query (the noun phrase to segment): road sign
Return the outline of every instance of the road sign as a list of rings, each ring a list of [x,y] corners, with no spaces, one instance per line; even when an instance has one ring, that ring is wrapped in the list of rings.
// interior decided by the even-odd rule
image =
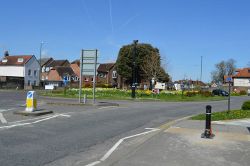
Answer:
[[[226,82],[232,82],[232,77],[227,77],[226,80]]]
[[[83,50],[82,63],[82,75],[89,76],[94,76],[95,72],[99,66],[100,65],[97,61],[97,59],[99,54],[98,50],[96,53],[96,50]]]

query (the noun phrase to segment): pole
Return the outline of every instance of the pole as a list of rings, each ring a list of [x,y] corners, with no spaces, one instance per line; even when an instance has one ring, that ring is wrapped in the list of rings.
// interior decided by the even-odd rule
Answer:
[[[200,81],[202,81],[202,74],[203,70],[202,72],[203,65],[202,67],[203,63],[203,56],[201,56],[201,70],[200,77]]]
[[[94,71],[93,84],[93,104],[95,104],[95,92],[96,78],[96,74],[97,60],[97,54],[98,50],[96,48],[95,53],[96,51],[95,56],[94,67]]]
[[[132,60],[133,64],[132,69],[132,88],[131,97],[134,98],[135,98],[135,91],[136,87],[135,83],[136,77],[135,79],[136,72],[135,74],[136,70],[135,72],[136,62],[135,63],[136,55],[136,46],[138,42],[138,40],[134,40],[133,43],[134,41],[133,55]]]
[[[230,111],[230,102],[231,88],[231,82],[229,80],[229,88],[228,101],[228,114]]]
[[[83,50],[81,50],[80,61],[80,73],[79,88],[79,103],[81,103],[81,99],[82,89],[82,76],[83,62]]]
[[[40,45],[40,53],[39,66],[40,64],[39,73],[39,83],[41,86],[41,78],[42,68],[41,64],[42,52],[42,47],[44,43],[45,42],[41,42]]]
[[[205,128],[205,132],[200,136],[203,138],[210,138],[210,139],[214,137],[214,134],[212,134],[211,121],[211,117],[212,109],[211,105],[207,105],[206,108],[206,117]]]

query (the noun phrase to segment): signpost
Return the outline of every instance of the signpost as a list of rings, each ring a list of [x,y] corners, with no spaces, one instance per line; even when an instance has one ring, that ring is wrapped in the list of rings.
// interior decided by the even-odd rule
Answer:
[[[82,79],[82,75],[89,76],[93,76],[93,104],[95,104],[95,90],[96,80],[97,68],[99,64],[97,63],[98,51],[97,49],[93,50],[81,50],[80,67],[80,73],[79,90],[79,103],[81,103],[81,97]]]
[[[227,81],[229,85],[228,87],[229,87],[228,93],[229,91],[228,100],[228,114],[230,110],[230,103],[231,89],[231,85],[233,81],[232,82],[232,77],[227,77],[226,79],[226,83]]]

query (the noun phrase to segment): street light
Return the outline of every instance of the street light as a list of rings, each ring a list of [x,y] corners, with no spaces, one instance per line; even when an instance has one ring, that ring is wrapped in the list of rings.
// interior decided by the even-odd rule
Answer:
[[[40,86],[41,84],[41,78],[42,68],[41,64],[42,52],[42,48],[45,43],[45,42],[42,41],[40,44],[40,57],[39,61],[40,69],[39,76]]]
[[[135,98],[135,94],[136,84],[135,86],[136,82],[135,84],[136,80],[136,70],[135,72],[136,65],[136,61],[135,63],[136,57],[136,46],[138,42],[138,40],[134,40],[133,43],[134,43],[133,56],[133,60],[132,58],[133,63],[132,70],[132,90],[131,97],[134,98]]]

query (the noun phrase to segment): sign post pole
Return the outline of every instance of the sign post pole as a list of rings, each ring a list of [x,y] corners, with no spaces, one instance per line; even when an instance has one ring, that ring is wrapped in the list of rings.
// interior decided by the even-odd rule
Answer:
[[[95,104],[95,95],[96,81],[96,74],[97,60],[97,48],[95,51],[94,67],[94,71],[93,82],[93,104]]]
[[[83,50],[81,50],[80,63],[80,76],[79,80],[80,78],[79,83],[79,103],[81,103],[81,99],[82,89],[82,72],[83,66],[82,68],[83,62]]]

